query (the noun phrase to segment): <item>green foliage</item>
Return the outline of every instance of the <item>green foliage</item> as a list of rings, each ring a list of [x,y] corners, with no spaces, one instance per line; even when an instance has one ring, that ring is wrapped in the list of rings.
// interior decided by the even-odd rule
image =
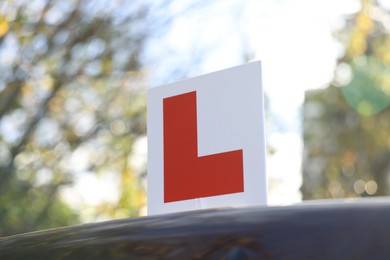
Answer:
[[[145,135],[146,129],[145,110],[145,93],[146,75],[141,67],[140,56],[149,33],[147,23],[148,11],[141,1],[35,1],[11,1],[0,2],[0,236],[39,229],[73,224],[79,221],[81,212],[75,213],[76,204],[71,207],[62,201],[64,191],[86,173],[97,177],[112,174],[118,190],[117,200],[94,205],[89,211],[89,219],[137,216],[145,202],[144,191],[140,182],[145,173],[134,171],[130,163],[134,142]]]
[[[390,60],[389,35],[386,22],[390,17],[390,13],[374,1],[362,0],[362,8],[357,14],[346,19],[346,27],[336,34],[345,46],[345,53],[339,60],[333,83],[326,89],[306,93],[303,112],[304,118],[304,134],[303,183],[301,188],[304,199],[338,198],[368,196],[382,196],[390,194],[388,175],[390,168],[390,138],[389,134],[390,120]]]
[[[390,103],[390,93],[387,93],[387,89],[388,83],[386,79],[390,76],[390,67],[374,57],[370,56],[366,58],[356,58],[350,62],[350,68],[352,73],[350,82],[341,88],[343,94],[348,104],[362,115],[365,116],[370,116],[376,114],[386,108]]]

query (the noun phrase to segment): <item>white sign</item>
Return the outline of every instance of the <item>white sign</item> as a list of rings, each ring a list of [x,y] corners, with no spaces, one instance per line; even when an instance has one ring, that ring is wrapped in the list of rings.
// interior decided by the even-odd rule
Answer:
[[[264,135],[263,96],[261,81],[261,62],[256,62],[157,87],[148,89],[148,215],[216,207],[262,205],[266,204],[265,146]]]

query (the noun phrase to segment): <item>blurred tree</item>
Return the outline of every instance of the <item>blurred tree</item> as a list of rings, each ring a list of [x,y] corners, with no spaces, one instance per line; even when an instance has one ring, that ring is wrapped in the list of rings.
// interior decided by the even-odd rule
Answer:
[[[361,9],[358,13],[347,18],[343,29],[335,33],[345,47],[345,52],[338,62],[333,82],[329,87],[323,90],[311,91],[306,93],[303,111],[304,152],[302,169],[303,173],[303,183],[301,189],[304,199],[310,199],[389,195],[390,151],[390,52],[390,12],[380,5],[380,1],[370,0],[361,0]]]
[[[34,0],[30,1],[7,0],[0,3],[0,236],[39,229],[77,223],[78,217],[60,196],[68,185],[85,175],[108,176],[117,186],[117,194],[113,199],[99,203],[89,210],[89,215],[96,218],[137,216],[145,201],[144,191],[139,177],[130,164],[134,142],[145,135],[145,88],[146,76],[141,67],[140,58],[149,30],[146,22],[148,10],[142,1],[85,1],[81,0],[61,1]],[[101,190],[96,192],[104,193],[109,191]]]

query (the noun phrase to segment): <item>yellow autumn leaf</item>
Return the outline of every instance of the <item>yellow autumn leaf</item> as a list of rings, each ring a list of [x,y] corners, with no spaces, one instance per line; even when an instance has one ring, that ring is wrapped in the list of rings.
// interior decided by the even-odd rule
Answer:
[[[9,24],[5,16],[1,16],[0,14],[0,37],[4,36],[8,31],[9,29]]]

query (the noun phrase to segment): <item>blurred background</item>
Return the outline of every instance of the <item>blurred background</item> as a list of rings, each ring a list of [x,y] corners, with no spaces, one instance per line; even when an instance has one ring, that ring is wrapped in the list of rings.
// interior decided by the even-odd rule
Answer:
[[[148,88],[257,60],[262,60],[266,126],[269,205],[286,205],[312,199],[343,198],[386,196],[390,193],[390,107],[390,1],[381,0],[321,0],[247,0],[187,1],[107,0],[89,1],[83,0],[5,0],[0,3],[0,236],[48,228],[144,215],[146,203],[146,92]]]

